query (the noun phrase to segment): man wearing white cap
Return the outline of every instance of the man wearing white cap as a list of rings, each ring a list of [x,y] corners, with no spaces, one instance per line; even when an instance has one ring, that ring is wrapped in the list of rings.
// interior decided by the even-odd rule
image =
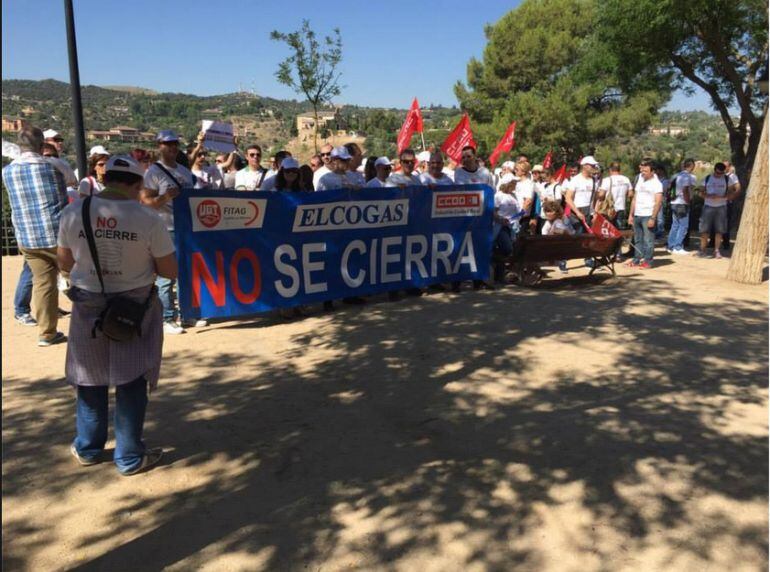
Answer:
[[[144,189],[141,196],[142,203],[157,210],[163,220],[173,239],[174,235],[174,225],[172,201],[178,196],[181,188],[194,188],[194,177],[190,170],[184,166],[176,162],[179,148],[179,138],[172,130],[165,130],[160,132],[156,138],[158,145],[160,160],[150,166],[144,176]],[[164,332],[171,335],[185,333],[183,327],[177,323],[178,314],[175,303],[174,280],[159,276],[156,283],[163,308]]]
[[[375,166],[376,176],[369,181],[366,185],[367,188],[378,188],[387,187],[386,183],[392,169],[392,163],[389,158],[384,156],[376,159],[374,163]]]
[[[348,169],[352,157],[348,151],[344,146],[334,147],[330,154],[331,159],[329,165],[331,172],[325,174],[320,178],[316,187],[316,191],[320,191],[336,189],[354,189],[361,188],[357,177],[354,178],[349,176]]]
[[[420,180],[423,185],[430,186],[452,185],[455,182],[443,172],[444,165],[443,154],[439,151],[435,151],[430,154],[428,161],[428,171],[420,175]]]
[[[581,171],[564,184],[565,201],[571,212],[570,218],[577,234],[585,233],[585,224],[590,227],[592,214],[591,210],[597,196],[597,184],[594,176],[599,166],[593,156],[586,156],[580,161]]]
[[[416,171],[418,176],[427,172],[429,168],[428,162],[429,162],[431,155],[430,151],[425,150],[417,154],[416,158],[417,160],[417,167]]]

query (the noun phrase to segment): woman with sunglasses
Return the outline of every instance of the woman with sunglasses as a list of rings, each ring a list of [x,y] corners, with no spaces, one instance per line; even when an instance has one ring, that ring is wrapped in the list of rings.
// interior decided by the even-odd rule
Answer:
[[[105,167],[109,158],[108,154],[95,154],[90,157],[88,168],[88,175],[80,181],[78,188],[78,193],[80,197],[92,196],[100,193],[105,189],[104,182]]]

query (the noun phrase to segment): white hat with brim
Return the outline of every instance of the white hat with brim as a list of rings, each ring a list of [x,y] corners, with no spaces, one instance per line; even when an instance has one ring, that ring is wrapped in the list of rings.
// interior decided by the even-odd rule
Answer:
[[[145,174],[145,171],[141,165],[134,159],[130,156],[126,155],[115,155],[108,160],[105,168],[105,172],[121,172],[133,174],[143,178]]]
[[[374,164],[376,166],[392,166],[392,163],[388,157],[383,156],[378,158],[377,158]]]
[[[281,163],[281,169],[299,169],[299,162],[295,158],[291,157],[286,157]]]
[[[56,131],[52,129],[48,129],[43,132],[44,139],[50,139],[61,138],[61,135]]]
[[[107,155],[109,156],[110,154],[103,145],[97,145],[92,147],[89,151],[89,157],[92,157],[96,155]]]
[[[587,156],[580,160],[580,165],[589,165],[596,166],[600,165],[598,163],[593,156]]]
[[[344,160],[349,160],[353,158],[348,151],[344,146],[340,146],[334,148],[331,153],[331,158],[336,158]]]

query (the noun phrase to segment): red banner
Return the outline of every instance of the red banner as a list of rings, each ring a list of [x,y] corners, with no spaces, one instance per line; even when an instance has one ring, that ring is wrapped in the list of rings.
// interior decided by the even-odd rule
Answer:
[[[567,165],[565,162],[560,168],[554,175],[557,183],[559,184],[563,183],[563,181],[567,179]]]
[[[409,146],[412,136],[415,131],[419,132],[423,132],[423,119],[421,115],[417,98],[414,98],[412,105],[407,115],[404,123],[399,133],[397,141],[397,152],[400,153]]]
[[[441,146],[441,150],[445,153],[453,160],[458,163],[460,162],[463,148],[467,146],[477,147],[471,130],[469,118],[466,113],[452,132],[448,136]]]
[[[544,169],[550,169],[552,165],[552,153],[550,150],[546,155],[543,161],[542,165]]]
[[[501,154],[509,152],[515,144],[515,133],[516,123],[514,120],[508,127],[502,138],[492,153],[489,158],[489,164],[492,168],[496,164]]]
[[[592,234],[604,238],[619,238],[623,236],[614,225],[608,221],[605,217],[598,213],[595,213],[593,217],[593,222],[591,228]]]

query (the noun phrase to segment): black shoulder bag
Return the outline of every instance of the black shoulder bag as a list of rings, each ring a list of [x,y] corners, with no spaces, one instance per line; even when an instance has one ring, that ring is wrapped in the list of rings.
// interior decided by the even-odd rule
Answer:
[[[155,293],[154,284],[149,295],[143,304],[126,297],[120,296],[107,297],[92,228],[90,216],[90,208],[92,197],[88,195],[83,202],[82,215],[84,229],[95,269],[100,283],[102,296],[106,299],[106,306],[92,328],[92,338],[96,338],[96,329],[100,330],[105,336],[114,341],[123,342],[132,340],[136,336],[141,336],[141,326],[144,316]]]

